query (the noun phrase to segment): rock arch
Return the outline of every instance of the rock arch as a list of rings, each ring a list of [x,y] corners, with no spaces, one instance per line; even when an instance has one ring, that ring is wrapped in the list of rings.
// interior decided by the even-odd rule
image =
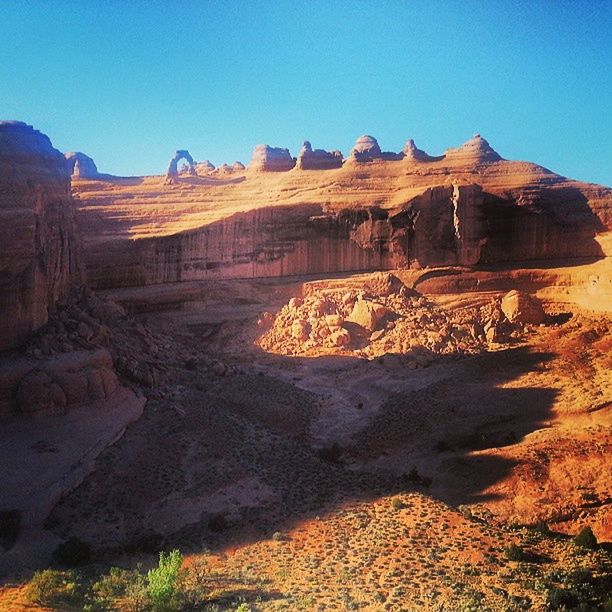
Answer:
[[[188,174],[192,176],[196,175],[195,163],[190,153],[186,150],[177,150],[170,161],[166,176],[166,184],[172,184],[176,182],[178,178],[178,162],[181,160],[185,160],[188,165]]]

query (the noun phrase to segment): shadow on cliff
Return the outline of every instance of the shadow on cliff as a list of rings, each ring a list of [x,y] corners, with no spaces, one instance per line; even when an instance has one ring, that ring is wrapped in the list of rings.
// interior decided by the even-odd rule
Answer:
[[[542,187],[522,194],[518,202],[513,199],[506,199],[484,192],[484,212],[489,231],[489,238],[483,248],[479,265],[480,269],[498,269],[510,264],[531,267],[549,268],[575,264],[577,259],[582,263],[591,263],[605,256],[595,236],[606,229],[599,217],[593,212],[585,195],[577,187]]]
[[[496,455],[494,449],[514,443],[549,420],[556,392],[550,388],[502,388],[506,384],[543,366],[554,355],[518,347],[461,359],[437,356],[432,364],[420,370],[408,370],[404,356],[387,356],[374,362],[347,357],[297,358],[267,356],[266,370],[243,367],[242,373],[208,382],[196,371],[184,371],[179,391],[154,393],[141,420],[129,427],[124,437],[100,456],[97,469],[78,489],[59,502],[47,525],[62,537],[74,535],[88,542],[101,542],[111,533],[114,537],[102,547],[111,558],[125,550],[153,550],[178,546],[184,551],[223,550],[228,546],[256,541],[352,503],[417,490],[454,505],[487,501],[487,489],[509,476],[517,462]],[[300,366],[315,372],[337,372],[337,388],[349,391],[355,378],[364,375],[380,382],[389,374],[421,377],[420,389],[389,395],[376,412],[356,402],[355,411],[363,410],[362,428],[346,442],[327,436],[325,446],[312,444],[312,426],[320,417],[326,389],[316,394],[299,387]],[[341,413],[335,423],[342,432]],[[277,367],[289,375],[275,375]]]

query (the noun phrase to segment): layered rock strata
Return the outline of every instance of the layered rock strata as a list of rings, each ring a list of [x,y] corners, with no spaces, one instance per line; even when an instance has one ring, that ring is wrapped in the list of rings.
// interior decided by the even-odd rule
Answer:
[[[363,207],[347,210],[329,210],[319,205],[279,206],[239,213],[196,230],[156,239],[105,243],[91,244],[88,250],[88,262],[93,283],[99,287],[128,286],[213,278],[267,277],[394,268],[413,265],[472,265],[478,261],[486,233],[483,221],[483,197],[479,186],[434,187],[391,211],[375,207]]]
[[[0,227],[0,323],[0,351],[18,346],[27,340],[32,333],[46,323],[57,302],[67,298],[71,287],[81,284],[84,278],[70,192],[70,174],[63,154],[53,148],[49,138],[23,122],[0,122],[0,213],[2,220]]]

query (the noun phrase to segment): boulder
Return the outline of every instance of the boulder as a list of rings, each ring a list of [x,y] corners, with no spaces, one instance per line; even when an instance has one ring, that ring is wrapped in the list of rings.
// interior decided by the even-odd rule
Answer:
[[[66,395],[60,386],[45,372],[38,370],[32,370],[21,380],[17,388],[17,405],[19,413],[30,414],[40,412],[55,414],[64,414],[66,409],[67,401]]]
[[[330,152],[320,149],[312,149],[310,141],[305,141],[298,155],[296,166],[297,168],[307,170],[315,170],[340,168],[343,162],[342,155],[339,151]]]
[[[277,148],[264,144],[256,145],[253,151],[251,161],[249,165],[249,169],[263,172],[274,171],[278,172],[291,170],[295,165],[295,161],[287,148]]]
[[[356,302],[349,317],[345,321],[359,325],[368,331],[373,332],[381,319],[389,313],[389,310],[382,304],[362,298],[359,298]]]
[[[539,324],[544,322],[546,317],[545,313],[539,300],[535,297],[529,294],[516,290],[512,290],[503,297],[501,304],[501,309],[508,320],[513,323],[526,324]]]
[[[78,178],[94,179],[99,177],[98,169],[93,159],[81,152],[67,152],[65,155],[71,176]]]
[[[350,334],[346,329],[340,328],[330,334],[328,339],[331,345],[335,347],[347,347],[350,343],[351,339]]]

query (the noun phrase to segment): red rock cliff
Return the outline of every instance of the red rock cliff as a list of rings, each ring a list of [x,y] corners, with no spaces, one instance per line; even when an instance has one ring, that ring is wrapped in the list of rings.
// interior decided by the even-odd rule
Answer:
[[[82,282],[83,276],[70,192],[70,176],[64,156],[53,147],[48,137],[22,122],[0,121],[0,245],[0,351],[21,345],[37,329],[46,323],[49,313],[57,302],[66,298],[71,286]]]

